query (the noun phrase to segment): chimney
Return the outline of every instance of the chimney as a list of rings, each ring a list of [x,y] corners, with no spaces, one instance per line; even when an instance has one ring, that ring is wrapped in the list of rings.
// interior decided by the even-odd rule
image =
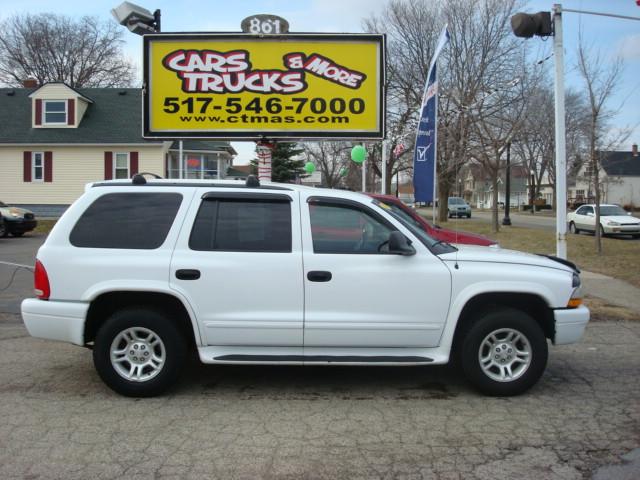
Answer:
[[[635,142],[632,146],[632,156],[637,157],[638,155],[638,146]]]
[[[38,81],[35,79],[31,77],[30,78],[24,79],[23,82],[23,87],[26,88],[37,88],[38,86]]]

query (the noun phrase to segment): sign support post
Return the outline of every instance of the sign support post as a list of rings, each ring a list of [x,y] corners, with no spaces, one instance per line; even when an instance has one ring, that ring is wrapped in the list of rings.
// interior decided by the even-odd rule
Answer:
[[[266,181],[270,182],[272,179],[272,155],[273,149],[275,145],[266,141],[257,142],[258,171],[258,179],[261,181]]]

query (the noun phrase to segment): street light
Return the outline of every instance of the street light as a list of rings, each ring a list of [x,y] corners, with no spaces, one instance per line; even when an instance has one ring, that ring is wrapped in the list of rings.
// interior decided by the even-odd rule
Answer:
[[[504,209],[505,213],[504,217],[502,221],[502,225],[509,226],[511,225],[510,214],[510,183],[511,171],[510,160],[511,140],[509,140],[507,144],[506,172],[505,198],[505,205]]]
[[[152,13],[143,7],[125,1],[117,7],[110,11],[118,23],[126,27],[132,32],[139,35],[151,33],[157,33],[161,31],[161,20],[160,22],[161,13],[158,8]]]

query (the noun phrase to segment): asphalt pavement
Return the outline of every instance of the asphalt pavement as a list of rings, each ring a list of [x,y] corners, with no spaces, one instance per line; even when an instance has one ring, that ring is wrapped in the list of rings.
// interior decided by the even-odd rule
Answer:
[[[205,366],[195,362],[189,365],[179,386],[164,397],[143,400],[120,397],[103,385],[93,368],[90,350],[68,344],[30,338],[16,312],[21,299],[32,294],[32,273],[19,270],[11,286],[2,292],[11,271],[0,265],[0,479],[114,479],[118,478],[233,479],[473,479],[517,478],[525,480],[568,479],[640,479],[640,354],[640,322],[597,321],[590,323],[583,339],[578,344],[551,347],[548,367],[540,382],[522,397],[488,398],[472,390],[459,372],[449,366],[392,368],[360,367]],[[0,239],[0,260],[31,265],[43,236],[28,236],[21,239]],[[612,280],[585,277],[585,286],[591,280],[601,289]],[[639,298],[637,289],[625,294]]]

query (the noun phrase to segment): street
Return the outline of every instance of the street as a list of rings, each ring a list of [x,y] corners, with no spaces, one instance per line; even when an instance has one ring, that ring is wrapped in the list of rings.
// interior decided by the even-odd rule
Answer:
[[[551,231],[555,229],[556,221],[555,216],[551,216],[548,214],[532,214],[528,212],[515,212],[511,211],[510,216],[512,226],[543,229]],[[491,221],[492,212],[487,211],[474,210],[472,216],[487,223]],[[504,210],[499,210],[498,215],[499,221],[501,225],[504,217]],[[449,222],[450,222],[455,219],[450,219]]]

